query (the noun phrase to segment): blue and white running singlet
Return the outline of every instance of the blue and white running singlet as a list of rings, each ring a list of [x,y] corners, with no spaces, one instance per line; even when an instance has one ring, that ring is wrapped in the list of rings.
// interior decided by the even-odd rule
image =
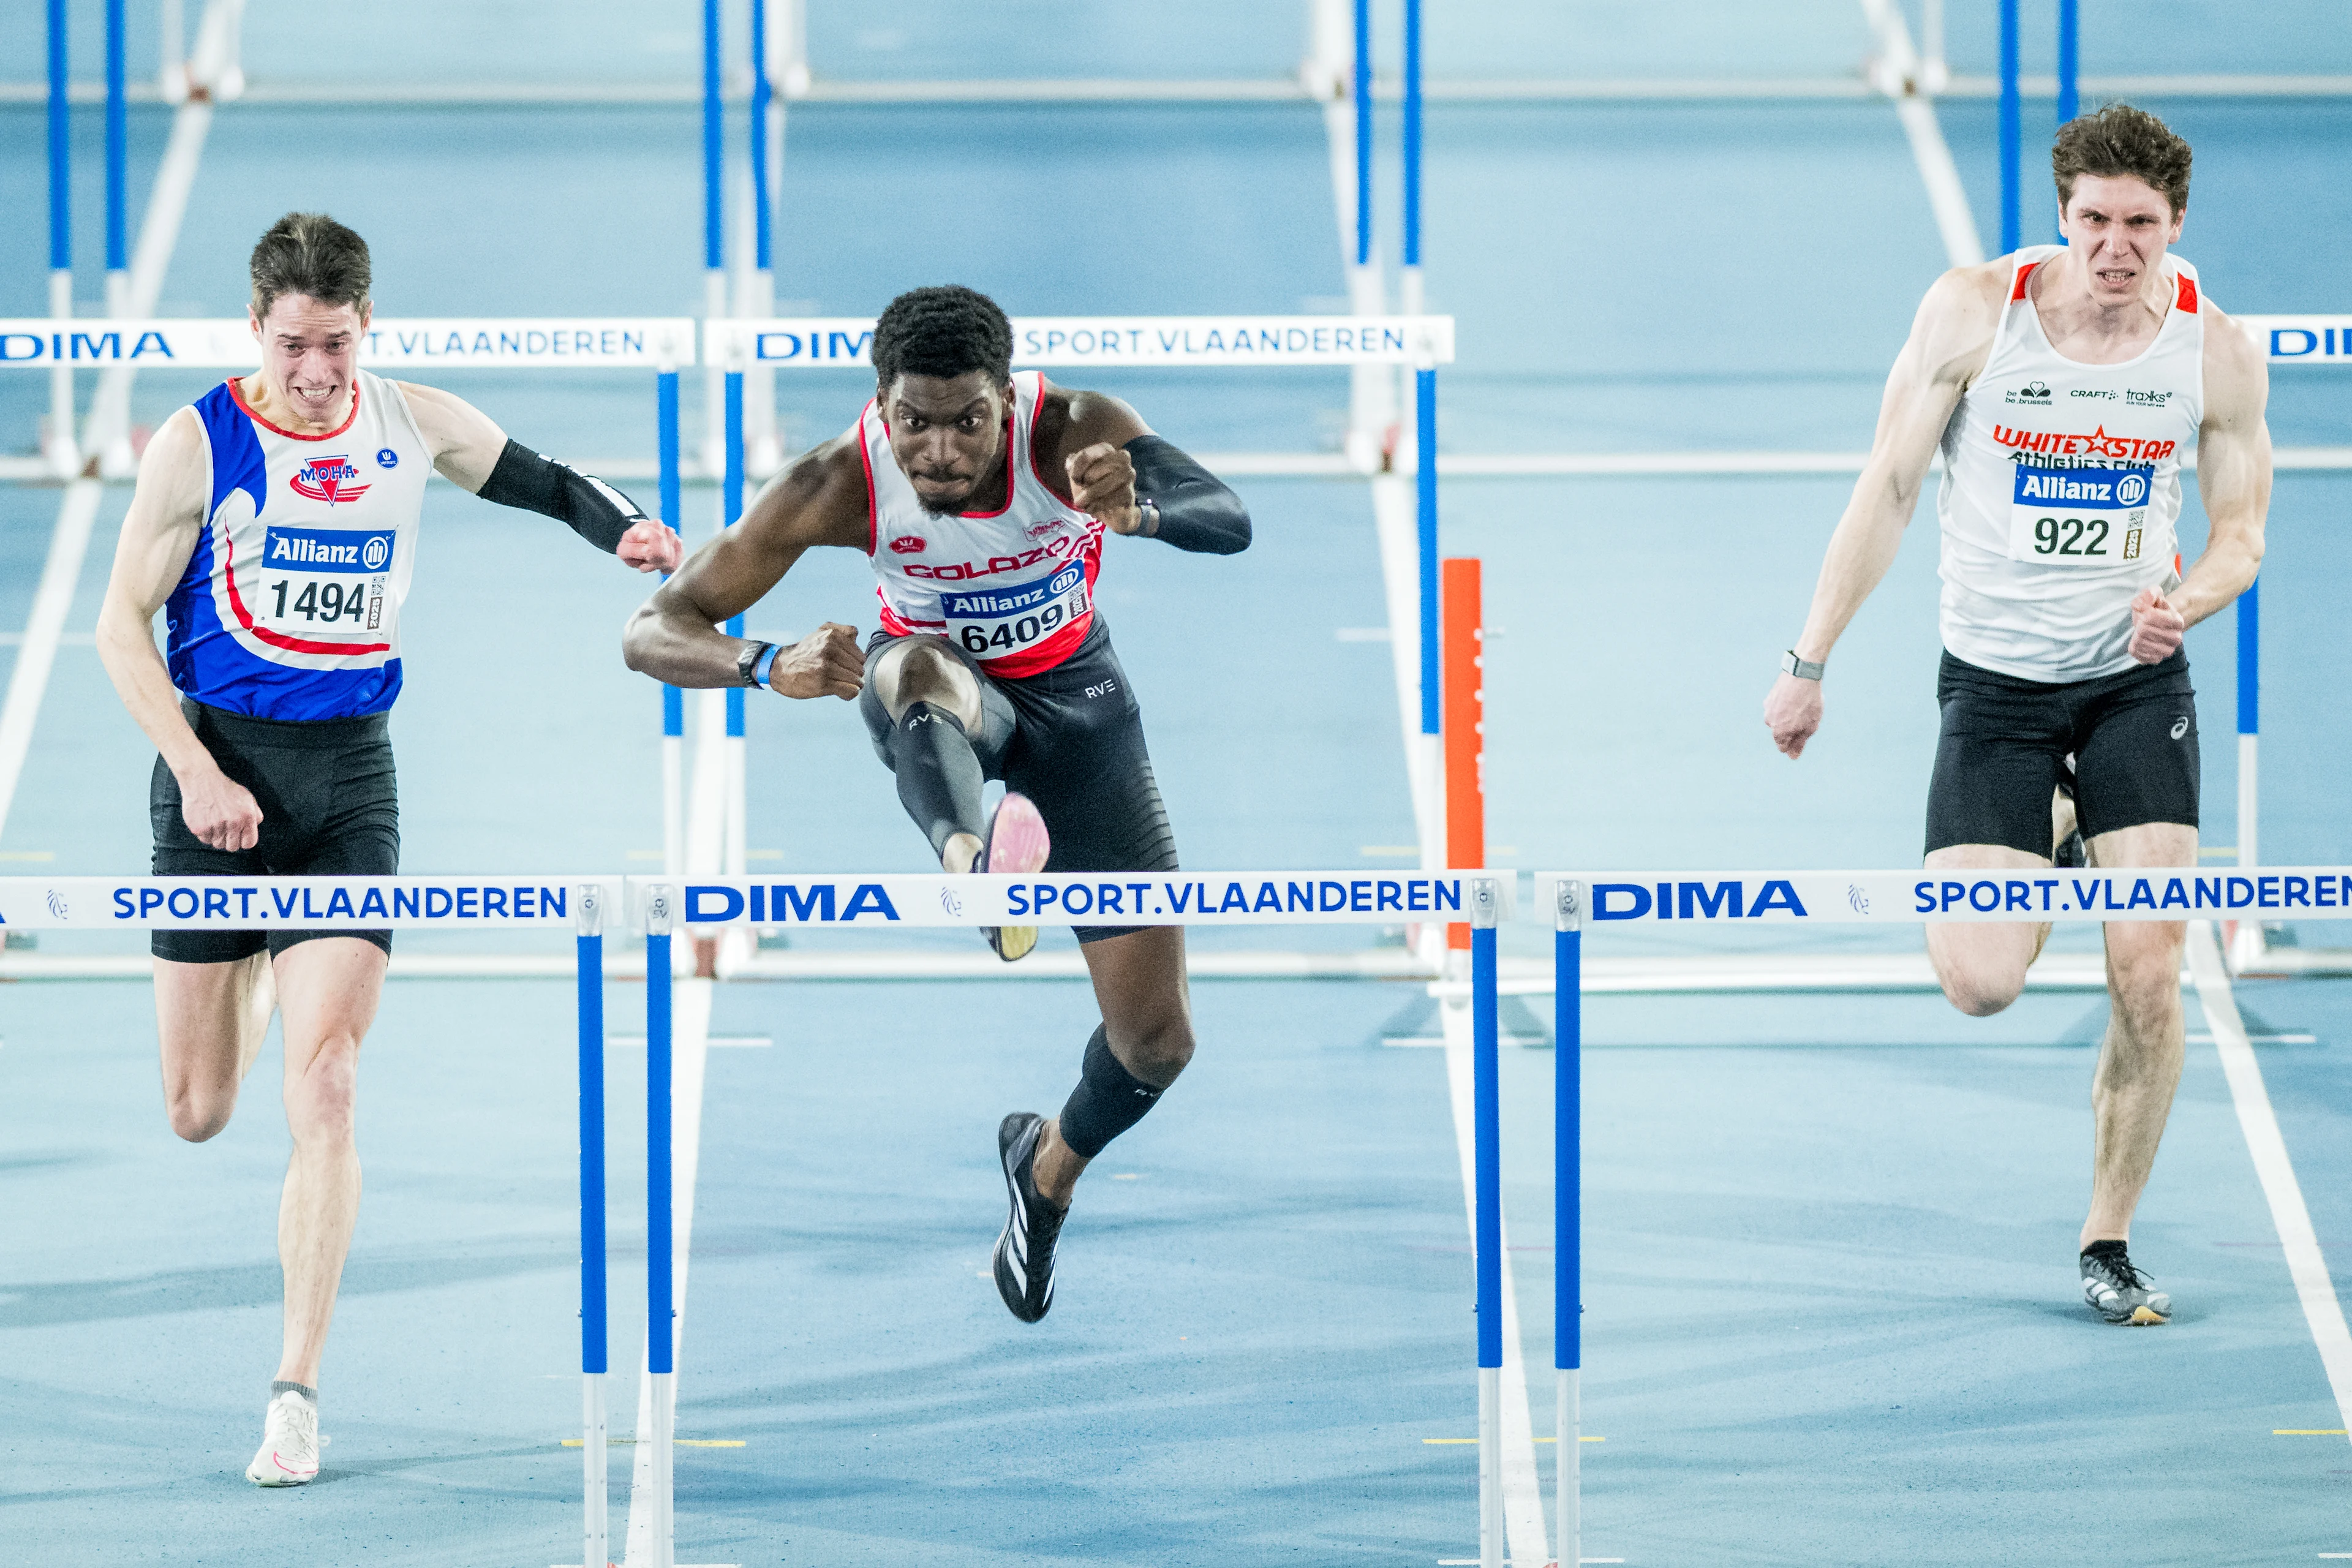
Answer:
[[[207,440],[210,492],[204,531],[166,606],[167,662],[175,688],[198,702],[238,714],[281,721],[326,721],[389,710],[403,683],[397,621],[413,574],[429,454],[404,398],[394,385],[368,372],[358,373],[351,415],[338,430],[317,437],[298,435],[269,424],[249,410],[234,378],[213,389],[194,405]]]

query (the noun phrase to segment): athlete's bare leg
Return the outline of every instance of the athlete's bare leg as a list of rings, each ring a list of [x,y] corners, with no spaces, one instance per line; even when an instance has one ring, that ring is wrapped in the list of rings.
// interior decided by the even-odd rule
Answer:
[[[1193,1053],[1182,927],[1152,927],[1088,943],[1083,947],[1111,1052],[1127,1072],[1155,1089],[1166,1089],[1182,1072]],[[1061,1141],[1057,1119],[1048,1119],[1039,1138],[1032,1173],[1039,1193],[1056,1205],[1068,1205],[1077,1179],[1088,1163]]]
[[[275,1003],[274,979],[267,952],[228,963],[194,964],[156,958],[153,967],[163,1089],[169,1123],[179,1137],[191,1142],[205,1142],[224,1129],[232,1117],[240,1086],[259,1051]]]
[[[2131,1218],[2148,1178],[2180,1076],[2184,1053],[2184,1027],[2179,977],[2185,926],[2184,922],[2108,922],[2105,928],[2111,1014],[2094,1078],[2095,1146],[2092,1200],[2079,1245],[2105,1239],[2128,1240]],[[2110,870],[2144,867],[2196,868],[2197,829],[2174,824],[2147,824],[2100,835],[2089,843],[2094,863]]]
[[[1948,999],[1961,1011],[1976,1017],[2002,1012],[2021,993],[2028,970],[2040,952],[2051,928],[2048,922],[1930,922],[1927,923],[1927,944],[1932,965]],[[1951,846],[1927,854],[1924,868],[1930,873],[1946,870],[2042,870],[2050,868],[2052,860],[2002,845]]]
[[[929,702],[955,717],[969,734],[977,735],[984,722],[979,684],[971,670],[953,654],[944,638],[924,634],[893,642],[876,660],[871,678],[877,696],[894,724],[915,701]],[[952,834],[941,848],[941,868],[955,875],[969,871],[982,847],[978,836],[968,833]]]
[[[283,1352],[276,1379],[316,1387],[323,1348],[357,1212],[362,1180],[355,1139],[356,1074],[361,1042],[375,1014],[387,965],[386,954],[373,943],[355,938],[320,938],[290,947],[276,960],[285,1045],[284,1101],[294,1144],[281,1201],[278,1240],[285,1287]]]

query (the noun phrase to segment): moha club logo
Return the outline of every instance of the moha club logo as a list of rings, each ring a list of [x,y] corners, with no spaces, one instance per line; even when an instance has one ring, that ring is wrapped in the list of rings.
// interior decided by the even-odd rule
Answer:
[[[307,463],[289,479],[289,486],[297,493],[311,500],[325,501],[331,505],[358,500],[371,486],[348,482],[357,478],[358,470],[344,455],[320,457]]]

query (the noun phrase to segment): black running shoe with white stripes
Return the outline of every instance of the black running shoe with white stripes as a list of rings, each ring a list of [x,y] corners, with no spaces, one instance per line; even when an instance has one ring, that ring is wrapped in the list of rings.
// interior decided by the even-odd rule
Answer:
[[[2150,1326],[2167,1323],[2172,1310],[2169,1294],[2148,1289],[2151,1280],[2130,1263],[2125,1241],[2103,1240],[2093,1243],[2079,1255],[2085,1301],[2110,1324]]]
[[[1067,1212],[1040,1196],[1034,1183],[1034,1159],[1045,1121],[1034,1113],[1017,1112],[1004,1117],[999,1130],[1000,1160],[1010,1198],[1010,1215],[993,1254],[993,1275],[1002,1298],[1013,1315],[1024,1322],[1037,1322],[1048,1312],[1053,1296],[1055,1245]]]

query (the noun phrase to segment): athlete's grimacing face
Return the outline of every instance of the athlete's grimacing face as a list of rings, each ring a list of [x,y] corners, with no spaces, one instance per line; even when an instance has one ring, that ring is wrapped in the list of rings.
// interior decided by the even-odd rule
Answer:
[[[262,349],[262,373],[267,385],[301,417],[312,422],[331,423],[344,412],[343,396],[354,384],[358,350],[371,316],[370,305],[330,304],[305,295],[288,293],[273,299],[266,320],[248,316]]]
[[[2166,250],[2179,238],[2185,212],[2175,216],[2164,194],[2134,175],[2084,175],[2077,177],[2072,195],[2061,211],[2061,228],[2073,254],[2084,264],[2095,301],[2121,305],[2137,297],[2158,270]]]
[[[985,370],[976,370],[950,378],[903,373],[880,396],[893,455],[926,512],[943,516],[963,511],[1003,461],[1005,417],[1011,385],[996,384]]]

